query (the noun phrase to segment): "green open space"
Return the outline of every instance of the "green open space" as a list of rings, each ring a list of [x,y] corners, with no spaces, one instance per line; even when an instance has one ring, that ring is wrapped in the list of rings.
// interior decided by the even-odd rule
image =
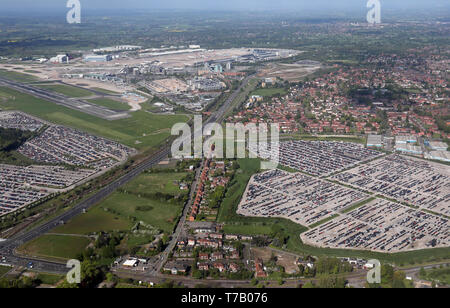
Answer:
[[[431,281],[435,281],[441,283],[441,284],[450,285],[450,267],[448,266],[443,265],[438,267],[426,270],[421,270],[419,273],[419,277],[424,280]]]
[[[115,287],[115,288],[120,289],[142,289],[147,287],[141,286],[139,286],[127,283],[118,283]]]
[[[13,268],[6,266],[4,266],[0,265],[0,277],[1,277],[7,273]]]
[[[0,101],[0,108],[8,110],[19,110],[30,114],[56,124],[64,125],[85,131],[97,135],[114,140],[139,150],[146,150],[161,144],[164,140],[170,136],[170,129],[175,123],[186,122],[190,119],[185,115],[157,115],[142,111],[133,112],[129,118],[112,121],[105,120],[85,113],[62,106],[25,94],[4,87],[0,87],[0,93],[6,97],[10,97]]]
[[[0,77],[3,77],[14,81],[26,83],[35,82],[39,80],[38,78],[32,75],[20,73],[19,72],[9,71],[1,69],[0,70]]]
[[[138,196],[130,193],[120,192],[116,192],[101,204],[102,207],[119,215],[124,217],[128,217],[136,221],[142,221],[147,224],[166,232],[170,233],[173,229],[182,210],[182,206],[180,205]]]
[[[71,221],[64,225],[60,226],[53,230],[54,233],[75,234],[86,234],[97,233],[103,231],[105,232],[110,231],[125,231],[129,230],[132,226],[132,222],[124,217],[110,213],[111,212],[106,211],[101,207],[94,207],[85,213],[74,218]]]
[[[21,165],[28,165],[34,163],[33,160],[30,159],[17,152],[18,148],[29,139],[34,137],[36,133],[26,131],[22,131],[17,129],[8,129],[0,127],[0,163],[6,164]]]
[[[185,191],[180,190],[178,184],[188,173],[168,173],[170,172],[150,173],[147,172],[142,174],[119,190],[114,193],[108,198],[85,213],[74,218],[64,225],[60,226],[53,230],[54,233],[75,234],[89,234],[101,232],[116,231],[130,231],[133,226],[137,221],[141,221],[158,229],[170,233],[173,229],[177,221],[182,209],[182,204],[172,201],[166,201],[162,195],[180,196],[189,194]],[[158,200],[158,194],[162,196]]]
[[[269,234],[272,232],[271,225],[268,223],[255,223],[251,224],[235,224],[237,225],[230,224],[226,224],[223,229],[225,233],[230,234],[237,234],[254,235]]]
[[[134,234],[130,234],[126,237],[125,241],[128,248],[144,245],[149,243],[152,242],[153,238],[153,236],[151,235],[144,235]]]
[[[266,97],[270,97],[278,95],[285,95],[287,94],[287,90],[284,88],[261,88],[251,92],[252,93],[249,95],[254,95]]]
[[[45,85],[38,85],[38,87],[65,95],[71,97],[77,98],[82,97],[88,97],[94,95],[94,93],[85,89],[80,88],[67,85],[57,84],[49,84]]]
[[[178,182],[182,180],[187,174],[183,172],[179,173],[162,172],[160,173],[143,173],[138,177],[131,183],[124,187],[125,191],[135,194],[141,194],[148,193],[146,194],[158,193],[176,195],[182,194],[186,194],[189,192],[180,190]]]
[[[91,241],[87,237],[63,235],[47,234],[39,237],[25,244],[17,249],[19,253],[30,256],[62,260],[73,259],[87,247]]]
[[[47,273],[38,273],[37,277],[35,278],[41,282],[41,284],[50,285],[55,285],[62,280],[62,279],[66,277],[63,275],[59,275]]]
[[[121,93],[105,89],[96,87],[94,87],[90,89],[93,90],[106,94],[114,95],[121,94]]]
[[[123,102],[119,102],[119,101],[107,98],[99,98],[95,99],[91,99],[87,100],[89,102],[97,105],[106,107],[112,110],[123,111],[127,111],[131,109],[131,108],[127,103]]]

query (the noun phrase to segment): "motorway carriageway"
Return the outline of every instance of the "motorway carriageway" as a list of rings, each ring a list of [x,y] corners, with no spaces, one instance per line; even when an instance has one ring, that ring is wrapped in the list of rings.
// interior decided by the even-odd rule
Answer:
[[[74,99],[61,94],[18,82],[11,81],[0,77],[0,86],[2,85],[23,93],[52,102],[56,104],[101,118],[108,120],[115,120],[130,117],[130,115],[126,112],[116,112],[105,107],[90,103],[83,100]]]
[[[0,255],[7,257],[7,262],[14,265],[25,266],[31,262],[35,270],[52,273],[66,273],[68,270],[64,264],[40,260],[39,259],[22,257],[15,254],[14,250],[25,243],[34,239],[46,233],[62,223],[65,223],[74,217],[83,213],[83,211],[88,209],[95,205],[110,195],[119,188],[131,181],[146,170],[156,165],[163,160],[170,154],[171,145],[165,145],[164,147],[128,173],[103,188],[92,196],[76,205],[64,213],[37,227],[27,232],[20,233],[7,240],[0,243]],[[246,86],[254,74],[244,79],[239,88],[235,90],[217,112],[212,115],[205,123],[206,124],[223,120],[223,117],[229,106],[239,94],[242,88]],[[183,220],[181,218],[177,230],[181,227]],[[167,259],[168,253],[164,251],[163,256]],[[194,131],[192,137],[199,131]],[[174,242],[177,236],[173,236]],[[0,81],[4,81],[1,77]]]

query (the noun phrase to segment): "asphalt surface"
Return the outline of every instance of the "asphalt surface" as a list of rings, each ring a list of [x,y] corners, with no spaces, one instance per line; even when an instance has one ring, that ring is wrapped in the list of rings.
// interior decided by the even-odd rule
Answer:
[[[169,148],[164,148],[158,152],[149,159],[125,175],[106,186],[92,196],[81,202],[62,214],[39,226],[27,232],[18,234],[3,242],[0,242],[0,255],[7,258],[6,263],[21,266],[27,265],[32,261],[34,270],[40,270],[45,272],[58,273],[64,273],[68,271],[64,264],[55,263],[32,258],[27,258],[19,256],[14,253],[15,249],[23,244],[36,238],[48,232],[62,223],[65,223],[74,217],[79,215],[96,204],[110,195],[120,187],[131,181],[144,171],[154,166],[168,156],[169,152]]]
[[[146,276],[151,277],[158,276],[162,267],[167,261],[168,257],[175,247],[183,230],[186,221],[187,215],[193,194],[196,190],[194,186],[191,191],[190,198],[188,202],[184,206],[181,218],[180,219],[168,245],[164,251],[160,256],[160,258],[155,265]],[[236,98],[240,93],[242,88],[246,86],[250,80],[255,75],[251,75],[244,79],[239,88],[234,91],[216,113],[212,114],[205,124],[216,122],[219,123],[223,121],[223,118],[227,111],[230,105]],[[195,186],[198,180],[199,173],[197,171],[196,177]],[[192,134],[195,136],[195,133]]]
[[[146,170],[156,165],[169,156],[171,146],[169,143],[134,169],[130,170],[128,173],[104,187],[92,196],[81,202],[62,214],[41,225],[26,232],[20,233],[7,240],[0,243],[0,256],[6,256],[6,263],[19,266],[26,266],[32,264],[34,270],[52,273],[65,273],[69,271],[64,264],[42,260],[35,258],[27,258],[15,254],[15,249],[23,244],[36,238],[48,232],[62,223],[66,223],[71,219],[79,215],[110,195],[119,188],[130,182]],[[226,101],[205,123],[221,122],[229,106],[239,94],[242,88],[246,86],[254,74],[244,79],[239,88],[234,91]],[[170,252],[176,244],[178,237],[185,222],[188,204],[186,204],[183,212],[183,216],[180,220],[170,242],[168,247],[164,252],[160,261],[151,273],[156,274],[167,259]],[[9,86],[11,81],[0,78],[0,83],[2,82],[9,87],[15,88],[16,83],[12,82],[13,86]]]
[[[170,150],[170,145],[165,145],[162,149],[154,154],[145,161],[125,175],[106,186],[89,198],[83,201],[57,217],[48,222],[29,231],[21,233],[3,242],[0,242],[0,256],[6,256],[6,264],[27,267],[32,263],[33,270],[38,271],[59,274],[63,274],[67,273],[69,269],[64,264],[42,260],[35,258],[28,258],[16,255],[13,251],[19,246],[48,232],[63,222],[65,223],[74,217],[83,213],[83,210],[88,209],[110,195],[119,188],[133,180],[144,171],[156,165],[169,156]],[[117,273],[122,277],[141,278],[142,280],[157,279],[154,282],[164,281],[165,278],[160,276],[159,271],[176,244],[186,221],[186,215],[189,208],[189,201],[183,209],[183,214],[179,222],[168,246],[161,256],[152,270],[142,273]],[[246,86],[250,80],[254,75],[248,77],[242,82],[240,87],[234,91],[227,100],[205,123],[206,124],[213,122],[221,122],[226,112],[230,105],[239,94],[242,88]],[[215,282],[223,287],[234,287],[247,284],[249,282],[241,281],[226,281],[220,280]],[[350,280],[358,281],[365,278],[365,273],[354,273],[346,277]],[[203,281],[193,280],[188,277],[182,277],[180,278],[174,277],[185,283],[194,285]],[[416,276],[421,267],[413,267],[402,270],[407,274]],[[441,263],[426,266],[423,268],[428,269]],[[4,79],[0,78],[0,85]]]
[[[108,120],[115,120],[131,116],[126,112],[116,112],[105,107],[90,103],[84,100],[71,98],[61,94],[43,89],[35,86],[13,81],[0,77],[0,85],[3,85],[20,92],[40,98],[52,102],[56,104],[101,118]]]

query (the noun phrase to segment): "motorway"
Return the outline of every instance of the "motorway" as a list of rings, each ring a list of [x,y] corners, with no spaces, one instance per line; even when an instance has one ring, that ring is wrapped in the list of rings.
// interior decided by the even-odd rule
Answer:
[[[8,264],[25,267],[31,262],[33,263],[33,270],[38,271],[59,274],[65,274],[68,270],[64,264],[47,261],[34,258],[28,258],[19,256],[14,253],[14,250],[21,245],[46,233],[62,222],[67,222],[74,217],[83,213],[83,209],[88,209],[110,195],[120,187],[130,182],[144,171],[154,166],[166,158],[167,158],[170,152],[170,144],[166,144],[164,147],[135,168],[131,170],[125,175],[106,186],[93,195],[52,220],[27,232],[20,233],[4,242],[0,242],[0,256],[6,256]],[[147,281],[164,281],[164,276],[159,271],[166,261],[170,253],[176,245],[179,236],[185,223],[187,212],[189,208],[189,202],[187,202],[183,210],[183,214],[178,224],[169,244],[155,265],[150,271],[143,273],[115,273],[122,277],[130,277]],[[254,75],[246,78],[242,83],[240,87],[233,92],[227,100],[205,123],[221,122],[230,105],[240,93],[241,89],[247,85]],[[222,281],[210,281],[219,285],[227,287],[231,287],[248,285],[248,282],[242,281]],[[365,279],[365,273],[356,273],[348,275],[347,279],[353,283],[364,283]],[[407,275],[416,276],[421,267],[414,267],[402,269]],[[193,280],[188,277],[174,277],[187,284],[194,285],[203,281]],[[426,266],[423,268],[428,269],[441,263]]]
[[[17,247],[46,233],[62,223],[65,223],[76,216],[82,213],[110,195],[119,188],[130,182],[146,170],[156,165],[169,156],[171,145],[167,144],[161,149],[135,168],[129,171],[128,173],[104,187],[92,196],[81,202],[62,214],[41,225],[23,233],[20,233],[5,241],[0,243],[0,256],[5,256],[9,264],[20,266],[24,266],[31,262],[33,263],[34,270],[53,273],[66,273],[68,270],[64,264],[40,260],[35,258],[27,258],[16,255],[14,251]],[[229,97],[225,102],[205,123],[221,122],[230,105],[240,93],[241,89],[245,87],[254,75],[250,75],[241,84]],[[188,206],[187,202],[183,211],[183,216],[180,220],[173,235],[168,247],[164,252],[160,261],[156,268],[159,270],[166,260],[171,250],[175,245],[185,221],[185,215]],[[0,82],[4,80],[0,77]],[[192,136],[197,132],[192,132]],[[156,270],[151,273],[156,274]]]
[[[92,196],[71,208],[71,209],[43,224],[27,232],[19,234],[5,241],[0,243],[0,255],[7,257],[7,262],[16,265],[22,266],[27,264],[33,262],[35,269],[47,272],[58,272],[63,273],[68,272],[64,264],[43,261],[37,259],[20,257],[14,254],[14,250],[21,245],[38,237],[48,232],[62,223],[66,223],[75,216],[82,214],[84,210],[90,208],[111,194],[119,188],[131,181],[144,171],[154,166],[168,156],[169,152],[168,147],[159,151],[150,158],[137,167],[132,170],[128,173],[110,184],[104,187]]]
[[[56,104],[101,118],[108,120],[115,120],[130,117],[130,115],[126,112],[116,112],[105,107],[90,103],[83,100],[71,98],[56,92],[50,91],[34,86],[13,81],[0,77],[0,86],[4,86],[23,93],[52,102]]]
[[[189,208],[190,202],[193,197],[193,193],[196,191],[194,187],[199,175],[197,172],[196,179],[194,185],[191,190],[191,193],[189,201],[185,203],[182,213],[182,215],[179,221],[168,245],[165,250],[161,254],[159,259],[154,266],[146,275],[148,277],[154,277],[159,275],[162,267],[167,261],[168,257],[175,247],[183,230],[186,220],[187,215]],[[212,114],[205,124],[214,123],[214,122],[221,123],[229,107],[236,98],[240,93],[241,89],[245,87],[254,75],[251,75],[244,79],[239,88],[234,91],[228,98],[225,102],[218,110],[216,113]],[[193,132],[192,137],[201,132],[199,132],[198,130]]]

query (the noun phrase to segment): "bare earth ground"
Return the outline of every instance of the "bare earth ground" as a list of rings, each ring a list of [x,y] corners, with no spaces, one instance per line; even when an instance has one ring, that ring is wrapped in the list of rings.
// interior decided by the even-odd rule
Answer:
[[[277,264],[284,267],[287,273],[294,273],[298,271],[298,267],[295,263],[297,259],[294,255],[285,253],[278,251],[274,251],[268,248],[251,248],[251,252],[254,259],[262,258],[263,262],[268,262],[272,256],[272,254],[277,257]]]
[[[295,82],[299,81],[304,77],[316,71],[322,67],[321,65],[309,64],[292,64],[272,63],[267,66],[259,75],[263,77],[278,77],[287,80],[291,82]]]

